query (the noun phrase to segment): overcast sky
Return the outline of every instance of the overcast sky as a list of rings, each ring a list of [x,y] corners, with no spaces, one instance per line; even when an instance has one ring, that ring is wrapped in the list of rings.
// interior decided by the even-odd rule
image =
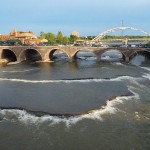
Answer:
[[[102,32],[113,27],[121,26],[122,19],[124,22],[124,26],[130,26],[142,29],[150,33],[150,0],[2,0],[0,4],[0,34],[9,34],[14,27],[19,31],[33,31],[37,35],[39,35],[41,31],[46,32],[51,32],[56,34],[58,31],[62,31],[64,35],[69,35],[73,31],[78,31],[81,36],[93,35],[97,35]]]

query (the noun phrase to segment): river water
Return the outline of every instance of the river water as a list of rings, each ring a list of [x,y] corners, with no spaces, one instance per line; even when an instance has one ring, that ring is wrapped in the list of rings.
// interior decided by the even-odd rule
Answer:
[[[138,55],[128,64],[123,62],[109,61],[110,56],[104,56],[103,61],[97,63],[94,57],[89,57],[85,59],[82,57],[74,62],[69,62],[65,60],[58,60],[53,63],[26,63],[11,65],[0,68],[0,149],[3,150],[149,150],[150,148],[150,59],[148,59],[142,55]]]

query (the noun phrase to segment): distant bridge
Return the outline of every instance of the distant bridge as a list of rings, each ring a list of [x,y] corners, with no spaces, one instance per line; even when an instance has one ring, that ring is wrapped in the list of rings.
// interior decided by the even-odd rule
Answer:
[[[94,41],[99,41],[100,40],[107,35],[114,32],[121,30],[130,30],[128,29],[140,32],[148,36],[150,36],[150,33],[147,32],[141,29],[133,28],[134,27],[130,27],[126,26],[128,27],[118,27],[112,28],[101,33],[93,39],[91,40]]]
[[[113,39],[105,39],[101,41],[120,41],[121,42],[125,40],[126,39],[128,40],[129,41],[133,41],[134,42],[138,41],[142,42],[147,41],[145,42],[150,41],[150,38],[128,38],[122,39],[124,38],[115,38],[117,39],[113,38],[115,39],[111,38]]]
[[[64,53],[68,56],[69,61],[74,61],[78,52],[87,51],[93,52],[97,59],[97,61],[100,61],[101,57],[101,55],[107,51],[112,50],[118,50],[122,55],[122,59],[123,57],[124,61],[129,62],[136,53],[140,52],[144,52],[150,54],[150,49],[142,48],[133,48],[115,47],[117,48],[111,47],[84,47],[66,46],[0,46],[0,59],[7,59],[12,61],[15,62],[15,61],[20,62],[27,60],[30,60],[35,59],[35,61],[44,61],[42,62],[53,61],[54,59],[54,53],[58,50]]]

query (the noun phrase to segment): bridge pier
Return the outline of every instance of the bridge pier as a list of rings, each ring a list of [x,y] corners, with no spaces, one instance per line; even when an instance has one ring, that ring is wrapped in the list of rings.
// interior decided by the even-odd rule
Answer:
[[[72,57],[67,57],[69,58],[69,62],[74,62],[75,60],[74,56],[70,56]]]
[[[130,58],[129,57],[125,57],[125,62],[128,63],[130,62]]]
[[[101,60],[101,55],[96,54],[96,62],[100,62]]]

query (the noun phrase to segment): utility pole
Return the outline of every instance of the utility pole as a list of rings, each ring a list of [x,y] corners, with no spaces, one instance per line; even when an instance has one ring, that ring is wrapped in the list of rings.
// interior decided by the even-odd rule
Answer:
[[[122,27],[124,27],[124,20],[122,20],[121,23],[122,23]],[[123,28],[122,30],[122,39],[124,35],[124,33]]]
[[[124,30],[122,28],[122,36],[123,42],[127,47],[128,43],[128,39],[126,37],[124,40]],[[124,27],[124,20],[122,20],[121,23],[122,23],[122,27]]]

